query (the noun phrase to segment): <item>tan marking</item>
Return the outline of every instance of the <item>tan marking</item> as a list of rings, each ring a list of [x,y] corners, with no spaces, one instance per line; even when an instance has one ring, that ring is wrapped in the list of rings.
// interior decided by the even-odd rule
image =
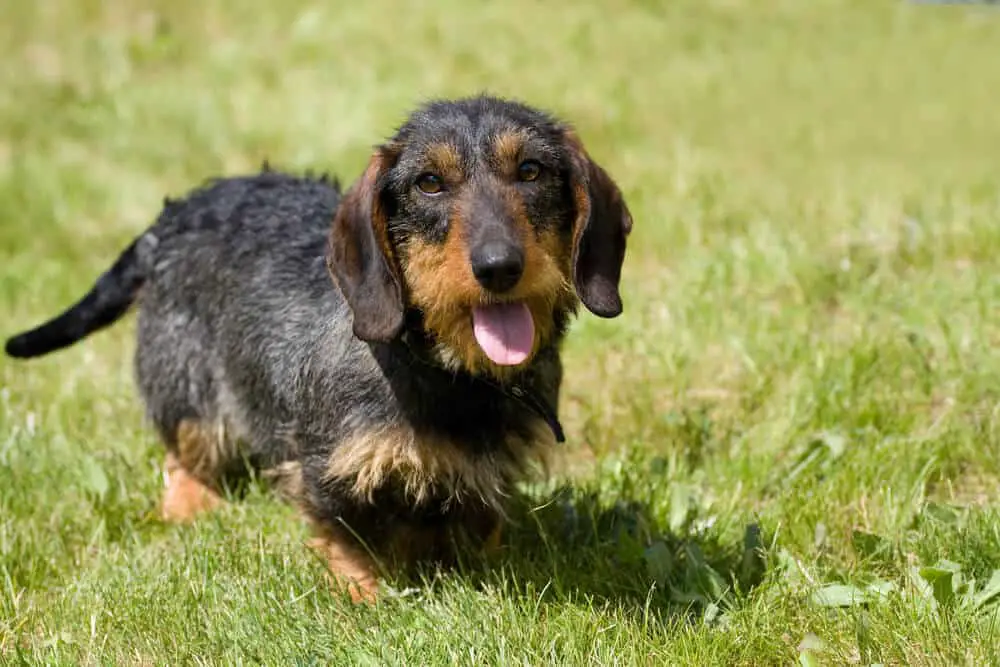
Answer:
[[[477,343],[473,332],[472,313],[473,306],[498,301],[478,284],[471,270],[462,214],[457,211],[451,216],[449,232],[443,246],[413,238],[404,247],[403,272],[410,299],[425,315],[424,325],[439,342],[438,360],[452,367],[461,367],[473,373],[488,374],[501,381],[507,380],[531,360],[540,348],[551,340],[554,333],[553,311],[557,308],[574,309],[576,300],[570,281],[570,259],[568,243],[562,241],[555,230],[547,230],[537,235],[527,218],[520,199],[511,199],[512,207],[525,254],[525,267],[523,277],[515,288],[503,296],[503,301],[524,301],[529,308],[535,325],[535,340],[529,360],[519,366],[498,366],[488,359]]]
[[[161,504],[161,516],[164,520],[176,523],[187,523],[201,513],[215,509],[223,505],[224,501],[217,493],[188,472],[173,453],[168,453],[165,460],[164,473],[165,489]]]
[[[398,277],[398,271],[395,254],[388,233],[388,218],[383,208],[381,198],[376,195],[376,186],[379,178],[384,174],[391,164],[391,158],[389,154],[380,152],[373,155],[357,189],[356,197],[366,202],[370,209],[369,219],[380,248],[392,272]],[[351,206],[345,206],[345,214],[351,210]]]
[[[298,461],[286,461],[263,472],[263,477],[274,486],[279,495],[287,501],[295,503],[302,502],[304,486],[301,465]]]
[[[347,234],[354,233],[348,221],[357,220],[364,225],[371,224],[377,242],[391,269],[395,270],[395,258],[388,234],[388,221],[380,201],[375,192],[378,180],[390,166],[393,158],[393,149],[389,146],[373,153],[363,174],[347,192],[337,209],[331,229],[331,240],[336,241],[337,234]],[[337,273],[330,263],[333,258],[328,255],[326,259],[333,278],[337,282]],[[361,261],[352,257],[353,262]]]
[[[309,543],[326,561],[331,585],[338,588],[346,589],[354,603],[366,602],[371,603],[376,600],[379,586],[376,574],[377,568],[374,560],[352,537],[338,530],[324,530],[321,536],[312,539]]]
[[[176,432],[177,456],[180,466],[194,476],[204,480],[213,480],[237,457],[236,444],[233,439],[228,438],[222,425],[214,426],[191,420],[185,420],[180,423]]]
[[[574,266],[578,259],[581,248],[581,242],[586,225],[589,221],[592,205],[587,183],[586,176],[592,163],[581,141],[575,132],[568,129],[564,134],[564,138],[570,150],[574,166],[574,172],[571,178],[571,183],[576,213],[573,226],[571,252],[571,261]]]
[[[338,445],[329,457],[325,479],[349,483],[352,496],[360,500],[372,502],[375,491],[390,482],[401,484],[405,494],[417,506],[434,496],[442,497],[446,503],[462,501],[470,496],[483,502],[495,511],[501,514],[508,489],[512,481],[528,474],[533,464],[548,470],[548,451],[554,443],[554,437],[545,423],[538,419],[529,438],[511,436],[504,447],[490,455],[477,456],[440,437],[418,434],[408,427],[388,427],[345,440]]]
[[[431,144],[425,154],[434,171],[447,182],[454,183],[462,180],[464,171],[462,167],[461,155],[456,147],[452,143],[443,142]]]
[[[528,133],[521,129],[502,131],[493,138],[492,145],[493,153],[501,170],[508,174],[513,174],[518,166],[523,148],[529,137]]]
[[[590,158],[580,139],[573,130],[569,130],[564,133],[564,138],[571,152],[575,172],[571,178],[576,214],[573,229],[572,260],[575,265],[579,253],[585,225],[589,220],[593,206],[590,190],[597,190],[607,201],[605,208],[621,207],[623,232],[627,236],[632,232],[633,220],[627,207],[622,199],[622,195],[618,187],[606,172]]]

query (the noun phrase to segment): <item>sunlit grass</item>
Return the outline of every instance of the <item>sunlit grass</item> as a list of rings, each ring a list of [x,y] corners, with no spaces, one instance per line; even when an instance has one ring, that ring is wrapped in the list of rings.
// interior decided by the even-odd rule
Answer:
[[[361,172],[367,153],[422,99],[489,90],[545,107],[576,123],[588,149],[620,182],[637,222],[625,273],[626,315],[613,321],[581,317],[566,347],[567,376],[561,413],[568,431],[567,466],[548,487],[531,488],[499,563],[472,563],[372,608],[356,608],[328,592],[295,513],[262,490],[191,528],[166,527],[154,518],[162,454],[131,385],[131,320],[63,353],[29,364],[0,360],[0,660],[52,663],[481,664],[791,664],[798,660],[899,664],[996,664],[997,617],[986,581],[1000,565],[1000,364],[997,360],[1000,232],[996,106],[1000,15],[986,7],[864,2],[739,2],[464,3],[154,2],[5,3],[0,17],[0,310],[6,335],[53,313],[78,295],[154,217],[161,201],[212,175],[251,170],[265,159],[287,168],[329,170],[348,183]],[[830,583],[892,590],[849,607],[824,607],[812,594]],[[945,559],[961,566],[962,579],[927,567]],[[828,589],[830,603],[851,601],[844,589]]]

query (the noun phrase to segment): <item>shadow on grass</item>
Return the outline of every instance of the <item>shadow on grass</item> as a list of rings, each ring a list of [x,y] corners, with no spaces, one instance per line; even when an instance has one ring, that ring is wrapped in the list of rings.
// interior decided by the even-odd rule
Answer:
[[[663,502],[652,503],[662,490],[674,488],[657,475],[656,461],[636,460],[621,466],[624,477],[604,476],[599,480],[523,494],[513,501],[500,553],[488,559],[463,548],[459,568],[449,570],[446,576],[479,588],[500,589],[503,594],[545,604],[580,603],[610,605],[628,613],[650,613],[654,616],[713,620],[761,581],[765,571],[763,551],[765,540],[755,524],[747,527],[742,537],[695,520],[692,516],[664,515]],[[104,520],[104,538],[115,543],[141,530],[148,536],[174,533],[174,527],[137,516],[134,509],[111,485],[108,493],[93,498]],[[228,488],[230,498],[237,502],[249,495],[271,498],[268,502],[282,502],[265,481],[248,477]],[[406,588],[405,575],[393,586]],[[435,577],[431,570],[423,572],[431,583]],[[676,498],[670,498],[670,507],[683,504]]]
[[[728,544],[710,529],[673,531],[656,519],[649,505],[635,500],[605,500],[600,494],[566,485],[539,497],[521,497],[514,506],[500,556],[463,563],[462,574],[479,586],[501,586],[508,592],[556,603],[586,600],[646,613],[654,609],[657,616],[677,614],[712,621],[739,597],[761,583],[765,570],[763,538],[757,524],[747,525],[743,537]]]

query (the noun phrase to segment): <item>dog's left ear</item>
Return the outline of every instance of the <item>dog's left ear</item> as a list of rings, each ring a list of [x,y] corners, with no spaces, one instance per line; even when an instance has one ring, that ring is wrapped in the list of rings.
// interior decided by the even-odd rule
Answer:
[[[580,140],[572,130],[565,130],[564,138],[570,151],[571,171],[570,178],[576,212],[573,230],[572,261],[574,284],[578,295],[588,310],[601,317],[611,318],[620,315],[623,308],[619,288],[619,284],[626,246],[626,238],[632,227],[632,218],[620,190],[608,174],[588,156]]]
[[[389,239],[388,220],[381,198],[381,188],[384,175],[396,158],[390,147],[382,147],[374,153],[363,175],[345,195],[336,212],[330,235],[326,261],[329,272],[340,288],[352,312],[354,333],[360,340],[388,342],[398,334],[403,324],[403,309],[402,286],[398,264]]]

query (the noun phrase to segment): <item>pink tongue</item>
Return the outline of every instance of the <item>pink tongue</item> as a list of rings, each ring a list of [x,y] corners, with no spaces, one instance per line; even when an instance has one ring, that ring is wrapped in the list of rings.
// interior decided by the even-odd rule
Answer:
[[[489,359],[499,365],[517,365],[525,361],[531,354],[534,341],[534,324],[528,308],[523,302],[475,307],[473,311],[473,327],[476,340]]]

